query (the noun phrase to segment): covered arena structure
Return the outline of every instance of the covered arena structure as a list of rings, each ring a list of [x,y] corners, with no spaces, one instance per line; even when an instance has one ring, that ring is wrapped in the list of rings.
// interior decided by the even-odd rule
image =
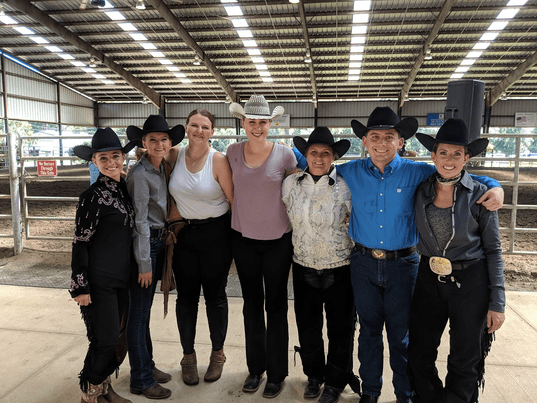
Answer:
[[[72,154],[72,146],[87,142],[98,127],[110,127],[123,136],[128,125],[141,126],[149,114],[163,114],[171,125],[184,124],[190,110],[205,107],[217,117],[213,146],[223,153],[229,144],[245,138],[238,121],[229,115],[229,102],[244,102],[253,94],[263,94],[273,106],[284,105],[286,115],[271,128],[270,139],[291,144],[292,136],[307,135],[317,126],[328,126],[337,137],[351,139],[352,147],[347,159],[365,157],[361,142],[349,129],[352,118],[365,122],[375,106],[389,106],[401,116],[416,116],[422,132],[435,134],[446,113],[449,83],[477,80],[484,83],[481,135],[489,138],[491,145],[469,170],[498,179],[506,191],[505,203],[499,214],[509,287],[506,326],[499,332],[488,363],[486,388],[481,403],[537,401],[537,350],[527,347],[537,344],[537,150],[537,0],[354,0],[105,0],[102,8],[96,0],[0,0],[0,339],[0,346],[6,353],[0,373],[0,402],[65,402],[78,400],[77,375],[85,347],[83,326],[76,307],[66,293],[74,213],[77,197],[90,181],[87,166]],[[241,386],[246,373],[240,299],[230,297],[230,332],[226,349],[229,358],[221,382],[187,389],[180,381],[180,345],[173,318],[161,319],[161,295],[157,295],[153,325],[159,360],[173,375],[171,401],[260,401],[262,397],[242,395]],[[279,399],[301,402],[304,379],[299,366],[291,367],[289,380]],[[146,399],[128,393],[128,363],[121,370],[119,391],[136,403]],[[386,355],[385,383],[381,403],[395,401],[390,383],[391,375]],[[204,356],[211,349],[206,325],[200,315],[200,348]],[[428,152],[413,138],[406,147],[417,152],[417,160],[428,161]],[[237,275],[230,273],[228,296],[240,297]],[[53,160],[57,175],[38,175],[39,165]],[[291,347],[298,342],[290,301]],[[354,402],[359,399],[347,389],[339,401]]]

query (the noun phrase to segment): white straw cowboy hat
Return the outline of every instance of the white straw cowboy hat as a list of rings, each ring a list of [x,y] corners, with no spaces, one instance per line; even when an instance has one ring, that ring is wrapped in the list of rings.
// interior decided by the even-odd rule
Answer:
[[[268,103],[262,95],[252,95],[249,100],[245,104],[244,109],[239,103],[232,103],[229,108],[230,113],[235,117],[242,120],[245,117],[249,119],[274,119],[282,116],[284,112],[284,108],[281,106],[276,106],[271,115]]]

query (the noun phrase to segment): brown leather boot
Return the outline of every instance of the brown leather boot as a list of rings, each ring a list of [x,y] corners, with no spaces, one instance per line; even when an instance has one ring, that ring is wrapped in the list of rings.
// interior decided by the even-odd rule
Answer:
[[[218,351],[211,351],[210,362],[207,371],[203,379],[207,382],[213,382],[219,379],[221,376],[224,364],[226,360],[222,347],[222,349]]]
[[[109,376],[103,383],[103,395],[107,402],[110,403],[131,403],[133,402],[129,400],[122,397],[116,393],[113,389],[111,385],[111,377]]]
[[[184,354],[182,361],[181,359],[182,374],[182,378],[184,383],[188,385],[196,385],[199,383],[199,379],[197,367],[197,362],[196,355],[195,351],[191,354]]]
[[[103,396],[103,385],[102,383],[98,385],[88,384],[88,388],[87,392],[82,392],[81,403],[107,403],[106,399]]]

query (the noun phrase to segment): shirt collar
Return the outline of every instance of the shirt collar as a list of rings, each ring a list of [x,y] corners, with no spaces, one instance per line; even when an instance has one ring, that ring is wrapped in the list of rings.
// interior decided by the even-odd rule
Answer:
[[[388,172],[393,173],[401,164],[403,159],[396,153],[396,154],[393,160],[384,168],[384,173]],[[373,171],[375,168],[378,169],[372,162],[371,158],[369,156],[368,158],[368,162],[367,160],[368,168]]]
[[[326,175],[323,175],[319,181],[320,181],[324,180],[324,176],[328,178],[328,184],[330,185],[334,185],[336,180],[337,172],[334,165],[333,165],[330,172]],[[313,178],[309,172],[309,167],[306,167],[302,174],[303,175],[298,176],[297,178],[297,182],[300,182],[299,183],[307,177],[307,178],[313,182]]]
[[[146,157],[146,154],[145,154],[141,157],[140,162],[146,169],[147,170],[153,170],[160,173],[160,169],[158,169],[149,162]]]

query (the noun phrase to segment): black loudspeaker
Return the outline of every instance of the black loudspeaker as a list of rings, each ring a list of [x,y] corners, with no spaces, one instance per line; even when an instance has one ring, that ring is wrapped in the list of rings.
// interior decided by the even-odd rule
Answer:
[[[462,119],[465,123],[469,130],[470,142],[480,137],[482,127],[484,120],[484,101],[485,83],[478,80],[456,80],[448,83],[447,98],[444,119],[453,118]]]

